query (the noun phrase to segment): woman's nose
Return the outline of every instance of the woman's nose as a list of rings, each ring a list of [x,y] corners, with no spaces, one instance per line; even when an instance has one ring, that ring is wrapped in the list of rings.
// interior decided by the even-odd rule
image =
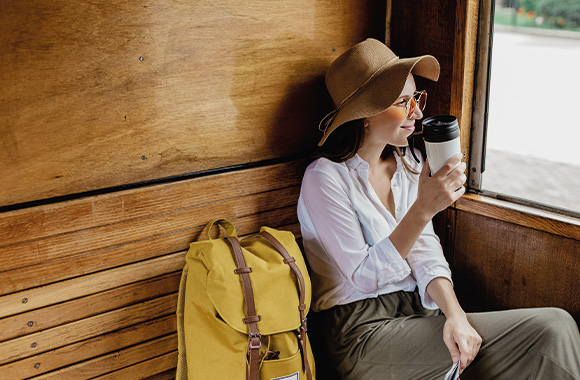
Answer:
[[[415,120],[420,119],[423,117],[423,114],[418,104],[415,108],[411,117],[411,119]]]

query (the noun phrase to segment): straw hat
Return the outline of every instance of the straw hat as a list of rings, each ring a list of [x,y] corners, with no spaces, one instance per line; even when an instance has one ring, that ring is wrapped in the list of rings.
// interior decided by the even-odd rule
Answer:
[[[357,44],[341,55],[332,63],[327,72],[325,78],[326,85],[335,105],[336,109],[327,115],[320,123],[319,128],[324,134],[317,146],[321,146],[332,132],[341,125],[349,121],[373,116],[380,113],[389,107],[397,100],[403,89],[410,72],[434,81],[438,80],[440,70],[438,61],[431,55],[400,59],[383,43],[375,39],[368,39]]]

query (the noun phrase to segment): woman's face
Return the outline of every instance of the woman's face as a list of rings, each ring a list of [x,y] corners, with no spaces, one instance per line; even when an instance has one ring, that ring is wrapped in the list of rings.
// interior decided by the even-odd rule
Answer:
[[[421,110],[417,106],[410,119],[406,119],[406,109],[405,104],[412,96],[416,90],[416,86],[412,74],[409,74],[404,87],[400,95],[394,104],[379,114],[365,119],[365,139],[364,143],[376,144],[383,147],[387,144],[399,147],[403,147],[408,145],[408,137],[412,134],[415,129],[415,121],[423,117]]]

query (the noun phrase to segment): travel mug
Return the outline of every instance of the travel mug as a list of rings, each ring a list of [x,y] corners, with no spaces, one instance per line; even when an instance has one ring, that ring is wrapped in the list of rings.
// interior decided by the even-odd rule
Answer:
[[[432,175],[439,171],[444,164],[453,156],[461,153],[459,125],[455,116],[449,115],[442,115],[427,118],[422,122],[423,128],[423,137],[430,168]]]

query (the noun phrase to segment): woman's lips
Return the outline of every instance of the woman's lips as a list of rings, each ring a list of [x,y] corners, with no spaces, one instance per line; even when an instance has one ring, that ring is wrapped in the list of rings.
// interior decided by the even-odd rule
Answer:
[[[415,130],[415,126],[413,125],[409,125],[407,126],[403,126],[400,128],[406,129],[408,131],[413,132]]]

